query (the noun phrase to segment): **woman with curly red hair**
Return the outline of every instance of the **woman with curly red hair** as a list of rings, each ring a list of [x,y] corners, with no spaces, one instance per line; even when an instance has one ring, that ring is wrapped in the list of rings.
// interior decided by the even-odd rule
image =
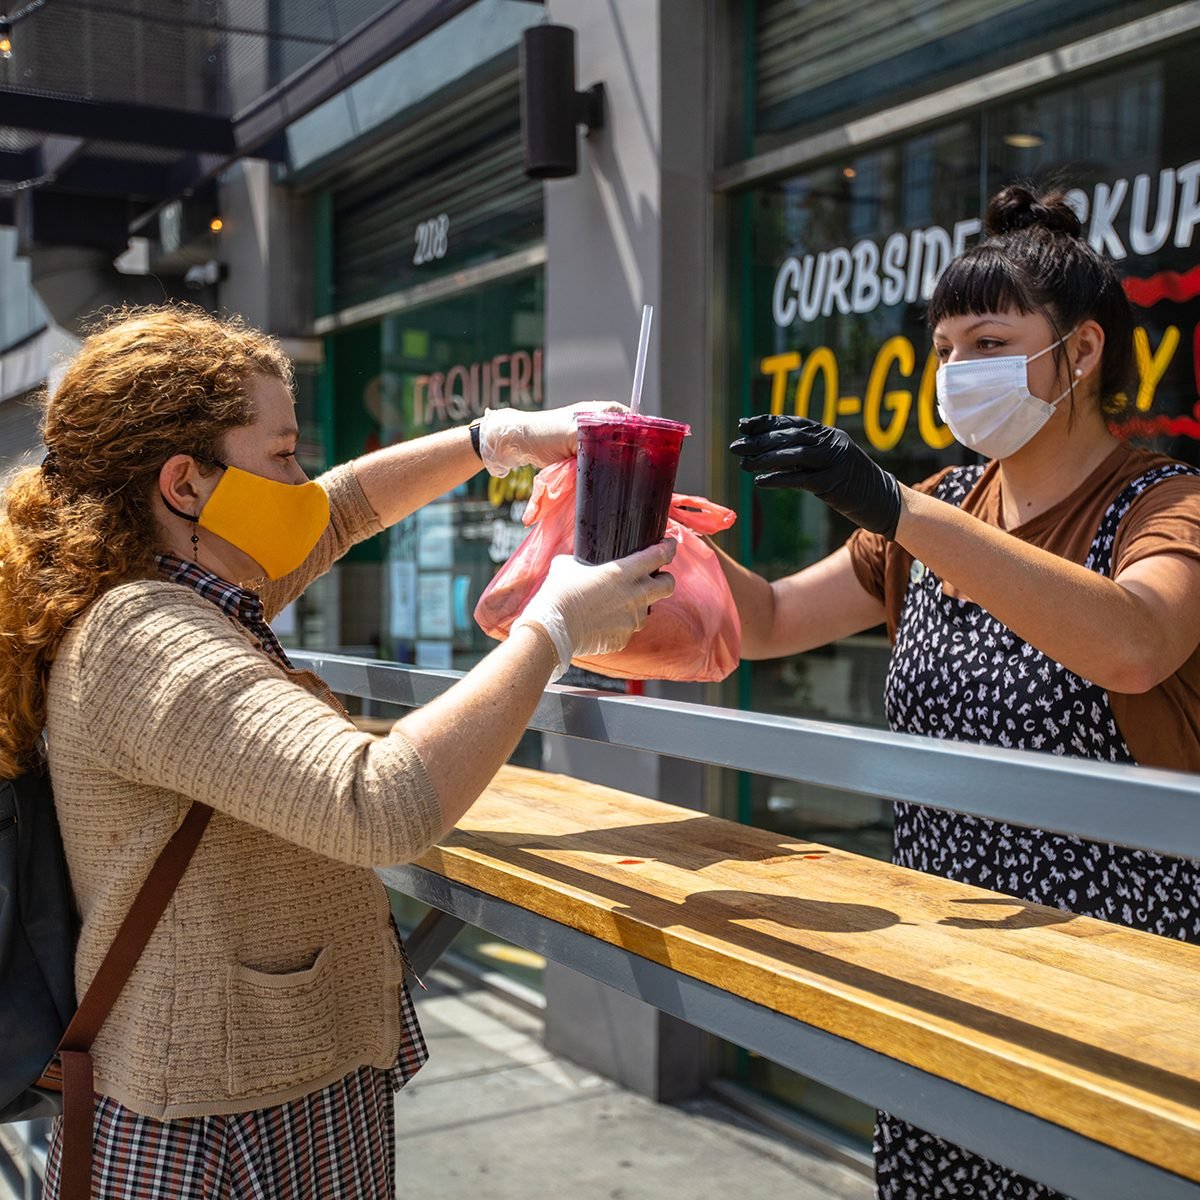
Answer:
[[[188,868],[95,1042],[94,1198],[232,1195],[394,1195],[393,1094],[425,1060],[385,891],[371,868],[416,858],[461,817],[513,749],[547,683],[576,655],[620,648],[644,621],[648,604],[671,593],[668,543],[598,568],[560,559],[507,640],[444,695],[405,717],[381,740],[359,732],[318,678],[293,669],[267,622],[350,547],[465,481],[485,464],[496,475],[522,464],[544,465],[575,453],[574,410],[488,412],[478,429],[453,429],[378,451],[309,482],[295,459],[297,436],[289,364],[276,342],[236,322],[174,307],[118,313],[85,340],[44,411],[45,460],[10,480],[0,514],[0,770],[12,776],[38,760],[43,732],[66,856],[82,923],[76,958],[76,988],[82,996],[154,861],[196,801],[214,810]],[[47,1171],[47,1197],[58,1195],[62,1140],[56,1126]]]

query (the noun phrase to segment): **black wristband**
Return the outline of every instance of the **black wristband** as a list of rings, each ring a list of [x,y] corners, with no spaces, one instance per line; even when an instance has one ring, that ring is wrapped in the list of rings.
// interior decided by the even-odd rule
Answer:
[[[481,441],[481,418],[477,418],[468,425],[471,446],[476,456],[482,460]]]

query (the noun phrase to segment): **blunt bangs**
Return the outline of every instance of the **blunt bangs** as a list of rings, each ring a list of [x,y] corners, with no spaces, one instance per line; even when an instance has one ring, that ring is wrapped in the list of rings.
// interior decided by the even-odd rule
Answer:
[[[945,318],[1016,310],[1027,315],[1041,310],[1025,272],[1014,262],[1012,257],[993,245],[983,244],[954,260],[948,265],[938,281],[928,307],[926,317],[929,328],[933,329]]]

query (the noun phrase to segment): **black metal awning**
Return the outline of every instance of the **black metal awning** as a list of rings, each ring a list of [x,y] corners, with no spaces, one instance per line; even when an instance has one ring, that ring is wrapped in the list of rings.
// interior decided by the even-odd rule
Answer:
[[[190,195],[238,157],[282,158],[286,127],[468,7],[475,0],[0,0],[0,223],[22,223],[24,238],[43,245],[123,246],[131,224],[172,198]]]

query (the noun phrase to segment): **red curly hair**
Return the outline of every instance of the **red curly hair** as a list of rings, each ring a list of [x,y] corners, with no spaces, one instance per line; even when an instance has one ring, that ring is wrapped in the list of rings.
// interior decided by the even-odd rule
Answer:
[[[60,642],[70,623],[106,591],[122,581],[151,576],[159,534],[151,504],[162,463],[179,451],[220,458],[222,435],[255,419],[246,387],[256,375],[273,377],[292,387],[292,367],[277,342],[234,319],[218,318],[188,305],[119,310],[98,320],[75,356],[53,396],[44,398],[43,439],[49,452],[43,465],[22,468],[10,477],[0,502],[0,776],[13,777],[33,762],[44,724],[46,683]]]

